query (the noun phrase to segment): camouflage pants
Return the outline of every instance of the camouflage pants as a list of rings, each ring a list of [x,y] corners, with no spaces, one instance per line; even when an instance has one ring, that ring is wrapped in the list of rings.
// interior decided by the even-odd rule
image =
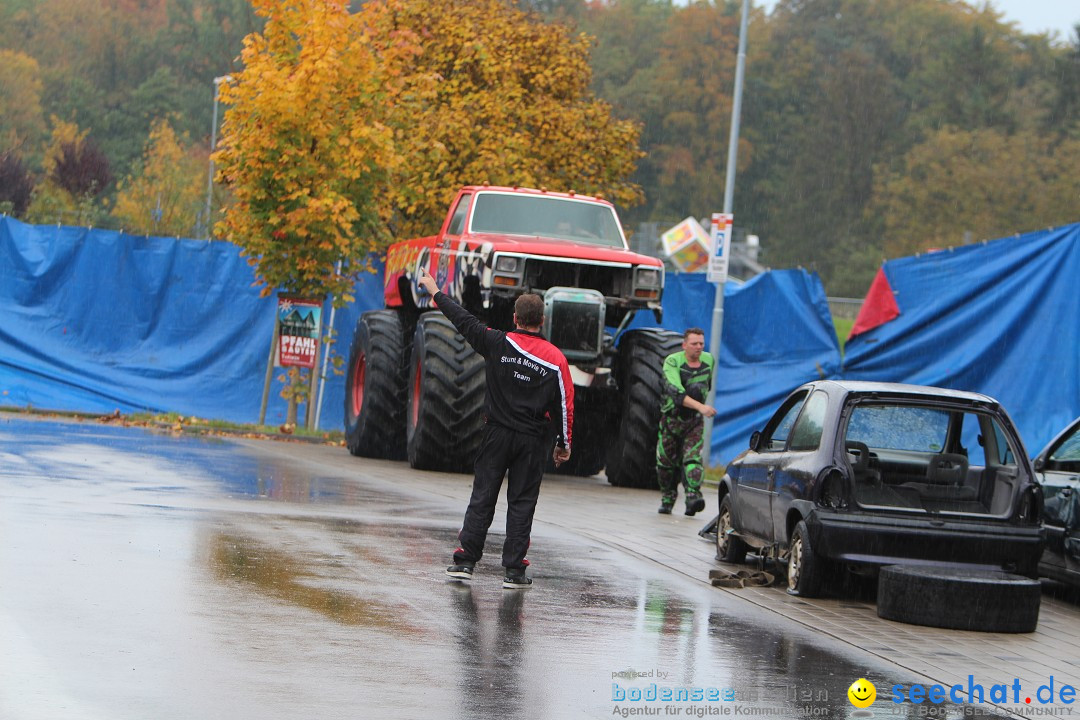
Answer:
[[[702,416],[697,413],[686,419],[679,418],[677,414],[662,413],[660,422],[657,449],[657,474],[664,504],[673,503],[677,497],[680,474],[688,494],[699,493],[703,473],[702,460],[703,433],[704,425]]]

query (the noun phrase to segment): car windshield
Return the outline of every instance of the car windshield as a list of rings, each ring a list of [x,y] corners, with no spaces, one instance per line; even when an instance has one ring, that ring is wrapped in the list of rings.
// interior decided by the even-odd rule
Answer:
[[[860,505],[895,508],[913,512],[956,513],[1002,516],[1009,513],[1022,468],[1017,465],[1019,442],[1010,428],[989,412],[962,407],[953,408],[910,403],[874,402],[861,403],[852,408],[844,437],[857,501]]]
[[[525,194],[481,193],[477,197],[470,227],[471,232],[528,236],[538,236],[621,248],[625,246],[615,213],[610,206],[593,202]]]

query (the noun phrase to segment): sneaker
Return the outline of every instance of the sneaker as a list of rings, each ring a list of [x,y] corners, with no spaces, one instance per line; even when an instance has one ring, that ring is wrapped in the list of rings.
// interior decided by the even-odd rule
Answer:
[[[503,580],[503,589],[527,589],[531,587],[533,581],[531,577],[526,576],[524,570],[507,570]]]
[[[474,563],[462,563],[449,566],[445,572],[446,575],[452,578],[463,580],[471,580],[474,570]]]
[[[705,500],[700,493],[691,493],[686,498],[686,504],[685,515],[692,516],[705,509]]]
[[[672,513],[672,509],[674,504],[673,502],[662,502],[657,512],[660,514],[669,515]]]

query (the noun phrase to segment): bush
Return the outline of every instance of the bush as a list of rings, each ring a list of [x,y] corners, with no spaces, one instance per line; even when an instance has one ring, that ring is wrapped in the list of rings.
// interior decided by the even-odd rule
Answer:
[[[22,160],[12,149],[0,154],[0,207],[17,217],[23,217],[29,204],[34,187],[34,182]]]

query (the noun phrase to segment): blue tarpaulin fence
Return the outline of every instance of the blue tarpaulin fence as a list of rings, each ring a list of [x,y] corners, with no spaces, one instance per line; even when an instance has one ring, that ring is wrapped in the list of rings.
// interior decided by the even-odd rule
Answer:
[[[844,378],[906,382],[982,392],[998,400],[1008,410],[1032,456],[1080,412],[1080,223],[1057,228],[889,261],[882,267],[900,315],[848,341],[843,372]]]
[[[277,300],[261,297],[250,267],[231,243],[127,235],[107,230],[31,225],[0,217],[0,405],[98,413],[152,411],[246,423],[257,421]],[[805,380],[837,372],[839,355],[820,281],[802,270],[767,273],[740,287],[727,285],[723,348],[719,364],[717,404],[723,410],[712,437],[714,458],[727,460],[743,448],[750,432],[764,421],[780,398]],[[709,328],[715,290],[701,275],[670,275],[664,302],[664,327],[681,331],[693,324]],[[356,321],[363,311],[382,306],[381,274],[373,274],[357,283],[355,304],[335,312],[336,352],[346,357]],[[324,390],[320,426],[326,430],[343,427],[344,376],[330,373]],[[273,382],[266,422],[284,422],[286,406]],[[637,318],[639,327],[653,322],[649,315]]]
[[[786,393],[805,381],[822,377],[902,381],[980,391],[1003,401],[1032,452],[1080,411],[1080,292],[1080,224],[891,262],[883,266],[901,315],[849,341],[843,370],[823,287],[816,276],[801,270],[770,271],[742,285],[726,285],[722,349],[718,363],[717,419],[712,440],[713,459],[726,462],[745,447],[750,432],[761,427]],[[28,225],[0,217],[0,405],[97,413],[154,411],[248,423],[257,421],[276,308],[275,297],[261,298],[250,267],[232,243],[135,236],[104,230]],[[679,331],[694,325],[710,330],[715,288],[700,274],[668,276],[662,327]],[[382,305],[381,273],[365,276],[356,286],[356,303],[335,312],[336,352],[345,357],[359,314]],[[324,390],[320,427],[339,430],[343,426],[344,376],[330,373]],[[274,381],[266,422],[283,423],[286,406]],[[651,315],[639,314],[632,328],[653,324]]]

